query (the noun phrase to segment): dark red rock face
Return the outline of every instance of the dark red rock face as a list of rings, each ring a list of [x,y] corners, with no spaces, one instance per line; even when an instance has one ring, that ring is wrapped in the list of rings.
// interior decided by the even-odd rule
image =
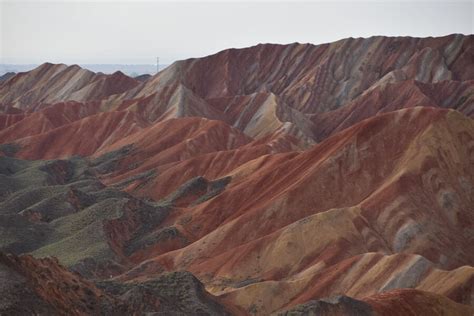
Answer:
[[[177,313],[211,315],[231,314],[244,315],[473,315],[474,242],[474,36],[452,35],[438,38],[379,37],[348,39],[321,45],[298,44],[282,45],[264,44],[242,49],[229,49],[207,57],[179,61],[146,80],[136,80],[118,72],[111,75],[96,74],[76,66],[47,64],[0,81],[0,250],[14,254],[0,256],[0,277],[6,281],[0,287],[0,313],[115,314]]]

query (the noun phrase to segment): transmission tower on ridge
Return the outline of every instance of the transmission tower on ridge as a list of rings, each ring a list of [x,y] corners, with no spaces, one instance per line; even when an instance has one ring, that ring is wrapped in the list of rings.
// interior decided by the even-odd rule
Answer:
[[[160,72],[159,71],[159,57],[157,57],[156,66],[156,73]]]

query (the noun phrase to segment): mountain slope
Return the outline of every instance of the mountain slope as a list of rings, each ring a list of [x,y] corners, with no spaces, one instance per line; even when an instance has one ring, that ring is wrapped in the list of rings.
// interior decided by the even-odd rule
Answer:
[[[439,266],[450,269],[470,264],[474,259],[471,252],[472,232],[471,194],[463,193],[462,184],[472,183],[472,146],[462,144],[471,144],[474,134],[473,121],[457,113],[431,109],[416,108],[389,113],[363,122],[330,138],[310,151],[299,154],[284,154],[266,158],[265,162],[250,161],[229,174],[231,181],[223,192],[209,201],[190,207],[174,220],[195,242],[184,248],[146,261],[130,272],[127,278],[145,277],[162,270],[187,269],[195,273],[215,289],[234,287],[247,280],[282,280],[322,264],[333,265],[344,259],[367,252],[398,253],[404,252],[420,254]],[[455,165],[446,165],[446,156],[457,161]],[[470,283],[472,272],[462,281]],[[393,161],[383,157],[397,157]],[[440,137],[449,138],[440,142]]]
[[[0,82],[0,250],[12,255],[0,255],[0,289],[6,299],[0,299],[0,312],[57,313],[93,313],[136,314],[159,313],[261,315],[421,315],[472,315],[474,283],[474,63],[474,36],[453,35],[437,38],[379,37],[348,39],[321,45],[299,44],[282,45],[262,44],[247,48],[226,50],[210,56],[179,61],[146,80],[138,81],[118,73],[110,75],[97,74],[75,66],[45,64],[34,70]]]
[[[68,100],[83,102],[87,101],[98,100],[110,95],[123,92],[138,85],[139,81],[129,77],[120,72],[117,72],[111,75],[97,74],[76,65],[71,66],[67,66],[63,64],[56,64],[46,63],[28,72],[19,73],[7,80],[3,81],[0,85],[0,108],[3,109],[10,107],[14,107],[22,109],[31,109],[39,106],[42,104],[50,104]]]

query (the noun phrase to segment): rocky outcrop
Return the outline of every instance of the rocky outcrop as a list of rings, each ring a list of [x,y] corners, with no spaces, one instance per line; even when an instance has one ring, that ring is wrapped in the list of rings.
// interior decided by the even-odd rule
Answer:
[[[96,285],[65,269],[53,258],[36,259],[30,256],[17,256],[9,254],[0,253],[0,291],[2,295],[0,299],[0,313],[7,315],[24,315],[28,314],[45,315],[145,315],[152,313],[182,315],[228,315],[227,307],[220,304],[216,299],[206,292],[202,284],[192,274],[185,272],[177,272],[165,275],[144,283],[123,284],[112,281],[102,282]]]
[[[0,271],[2,279],[1,286],[3,304],[0,305],[0,313],[5,314],[72,315],[97,314],[108,312],[118,312],[123,314],[126,310],[125,306],[121,307],[118,301],[97,288],[93,284],[66,270],[53,258],[36,259],[30,256],[16,256],[9,254],[0,253]]]

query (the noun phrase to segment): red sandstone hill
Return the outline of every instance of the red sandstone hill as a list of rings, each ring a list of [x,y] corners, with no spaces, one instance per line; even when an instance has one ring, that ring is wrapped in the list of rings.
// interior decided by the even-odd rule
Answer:
[[[127,313],[170,312],[255,315],[283,314],[366,315],[472,315],[474,283],[474,62],[474,36],[451,35],[439,38],[373,37],[366,39],[347,39],[323,45],[296,44],[286,45],[263,44],[248,48],[226,50],[210,56],[179,61],[143,82],[118,73],[111,75],[96,74],[75,66],[45,64],[32,71],[18,74],[0,84],[0,250],[18,254],[29,253],[36,257],[55,256],[59,260],[9,256],[0,256],[0,277],[12,269],[17,273],[1,291],[8,293],[18,283],[41,309],[27,311],[68,313],[68,305],[76,311]],[[20,308],[16,294],[0,303],[0,313]],[[57,293],[73,281],[85,290]],[[176,304],[185,296],[193,304]],[[40,276],[53,275],[50,284]]]
[[[319,122],[326,117],[325,113],[338,109],[355,100],[363,103],[367,115],[356,114],[351,119],[352,124],[379,112],[410,106],[410,98],[424,101],[415,105],[449,106],[430,91],[438,90],[429,86],[439,84],[451,87],[450,98],[449,107],[458,108],[468,115],[473,111],[472,83],[465,82],[474,79],[474,67],[472,61],[474,53],[474,40],[472,36],[453,35],[441,38],[402,38],[372,37],[368,39],[347,39],[317,46],[306,44],[277,45],[265,44],[243,49],[226,50],[207,57],[178,61],[146,82],[112,100],[114,104],[119,100],[127,100],[147,112],[156,109],[156,96],[166,90],[168,95],[177,88],[186,87],[189,93],[222,112],[222,119],[257,138],[280,128],[282,121],[292,125],[290,134],[318,141],[327,136],[327,132],[321,130]],[[406,90],[396,101],[387,99],[365,104],[364,98],[374,98],[378,91],[395,84],[405,84],[402,90]],[[171,107],[170,102],[160,97],[160,106]],[[340,118],[332,114],[338,124],[348,116]],[[470,87],[455,88],[461,81]],[[185,109],[178,116],[189,115]],[[149,116],[154,119],[160,118],[156,114]],[[427,84],[424,89],[418,88],[423,84]],[[333,129],[338,126],[327,127]]]
[[[416,287],[448,295],[469,305],[474,269],[470,265],[474,259],[471,252],[473,218],[471,210],[474,201],[462,183],[472,183],[472,145],[474,134],[474,121],[454,111],[415,108],[389,113],[364,121],[332,137],[308,151],[266,156],[251,161],[222,176],[230,176],[231,180],[222,193],[204,203],[188,205],[164,224],[178,227],[192,243],[184,248],[163,254],[151,246],[140,258],[152,257],[127,274],[126,278],[147,278],[162,270],[187,269],[204,280],[212,292],[231,297],[247,308],[254,306],[264,315],[289,304],[301,303],[312,298],[347,293],[356,297],[395,287]],[[265,297],[276,291],[281,294],[277,300],[256,302],[254,297]],[[444,286],[435,285],[441,275],[450,274]],[[452,157],[458,163],[450,164],[444,156]],[[359,263],[360,255],[368,256],[365,263]],[[435,266],[453,271],[437,272]],[[302,294],[307,295],[299,301],[294,299]],[[417,254],[409,258],[401,253]],[[386,259],[379,254],[393,255]],[[367,281],[360,276],[368,273]]]
[[[52,103],[70,100],[81,102],[99,100],[96,111],[131,110],[151,122],[177,117],[196,116],[222,120],[256,139],[291,136],[296,147],[306,148],[332,134],[373,115],[406,107],[425,106],[454,108],[469,116],[473,116],[474,42],[473,36],[452,35],[440,38],[407,38],[373,37],[366,39],[347,39],[328,44],[318,45],[301,44],[281,45],[263,44],[248,48],[226,50],[208,57],[178,61],[143,83],[118,73],[107,76],[93,73],[75,66],[45,64],[30,72],[19,74],[0,85],[0,106],[11,112],[20,109],[34,111]]]
[[[8,107],[13,107],[21,109],[34,109],[44,104],[50,104],[62,101],[87,101],[98,100],[116,93],[121,93],[130,89],[138,85],[139,81],[129,77],[120,72],[117,72],[111,75],[98,74],[82,68],[76,65],[71,66],[67,66],[63,64],[56,64],[46,63],[33,70],[27,72],[19,73],[8,79],[0,83],[0,109],[3,110]]]

